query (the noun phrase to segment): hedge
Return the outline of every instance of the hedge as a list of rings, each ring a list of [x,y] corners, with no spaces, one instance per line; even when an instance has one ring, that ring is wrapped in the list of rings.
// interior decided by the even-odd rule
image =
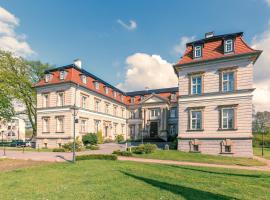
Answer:
[[[132,156],[132,152],[128,151],[123,151],[117,150],[113,152],[113,154],[121,156],[125,156],[130,157]]]
[[[82,155],[76,156],[76,160],[90,160],[94,159],[103,160],[117,160],[117,155],[111,154],[112,155],[98,154],[91,154],[87,155]]]

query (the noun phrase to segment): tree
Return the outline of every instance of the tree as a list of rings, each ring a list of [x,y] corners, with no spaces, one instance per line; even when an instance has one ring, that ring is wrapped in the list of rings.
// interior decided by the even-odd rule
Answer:
[[[39,61],[28,61],[20,57],[16,57],[12,55],[12,54],[8,52],[0,51],[0,87],[5,93],[10,95],[11,98],[23,102],[26,108],[26,113],[31,124],[33,129],[33,135],[36,135],[36,93],[33,85],[38,82],[43,75],[44,71],[49,68],[49,64],[44,64]]]
[[[14,115],[14,109],[13,107],[11,98],[7,95],[0,89],[0,122],[1,120],[10,121],[11,119]]]

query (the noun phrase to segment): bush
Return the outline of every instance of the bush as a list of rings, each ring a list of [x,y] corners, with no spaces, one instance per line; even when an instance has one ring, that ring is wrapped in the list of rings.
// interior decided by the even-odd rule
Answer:
[[[116,142],[119,143],[126,141],[125,140],[123,135],[121,134],[120,134],[116,136]]]
[[[117,150],[113,152],[113,154],[121,156],[127,156],[128,157],[132,156],[132,152],[128,151],[123,151]]]
[[[102,133],[103,132],[99,131],[97,133],[97,143],[99,144],[103,144],[104,142],[103,138]]]
[[[111,154],[112,155],[97,154],[93,154],[89,155],[82,155],[76,156],[76,160],[90,160],[94,159],[103,160],[117,160],[117,155]]]
[[[94,145],[98,143],[98,139],[97,134],[93,133],[89,133],[87,134],[82,137],[82,141],[85,146],[90,145]]]
[[[83,149],[83,145],[81,141],[80,141],[78,137],[77,137],[75,141],[75,151],[81,151]],[[65,151],[72,151],[73,149],[73,142],[69,142],[67,143],[62,146]]]
[[[87,148],[85,149],[94,150],[99,150],[99,146],[97,145],[90,145],[85,147]]]
[[[52,152],[65,152],[65,149],[63,148],[56,148],[52,149]]]
[[[142,144],[136,147],[134,147],[130,150],[134,153],[137,154],[149,154],[155,152],[157,150],[157,146],[155,144],[151,144],[147,143],[149,144]]]
[[[114,141],[114,140],[110,138],[106,138],[104,141],[104,143],[113,143]]]

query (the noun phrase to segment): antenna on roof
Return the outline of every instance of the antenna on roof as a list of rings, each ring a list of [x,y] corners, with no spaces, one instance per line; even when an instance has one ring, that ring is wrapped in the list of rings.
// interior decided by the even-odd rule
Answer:
[[[210,32],[205,33],[205,38],[210,38],[214,36],[214,31]]]

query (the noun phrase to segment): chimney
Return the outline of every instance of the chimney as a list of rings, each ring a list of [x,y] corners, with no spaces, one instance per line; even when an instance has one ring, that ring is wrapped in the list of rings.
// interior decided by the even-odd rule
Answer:
[[[205,33],[205,38],[210,38],[214,36],[214,31],[210,32]]]
[[[82,66],[82,63],[80,59],[75,59],[74,62],[73,62],[76,67],[81,68],[82,68],[81,64]]]

